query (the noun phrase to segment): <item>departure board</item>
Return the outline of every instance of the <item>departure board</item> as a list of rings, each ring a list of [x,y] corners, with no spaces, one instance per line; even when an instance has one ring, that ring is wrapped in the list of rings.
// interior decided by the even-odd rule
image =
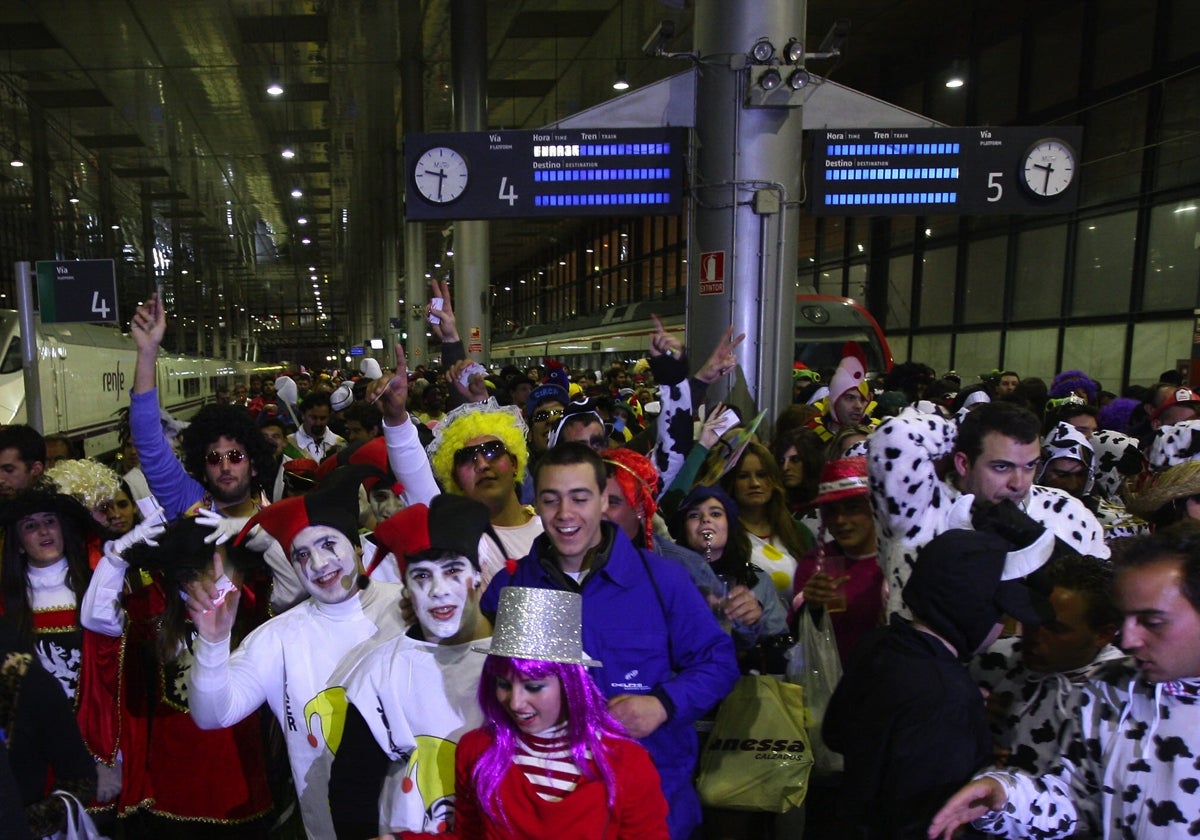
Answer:
[[[809,172],[809,212],[814,215],[906,215],[999,213],[1018,214],[1068,212],[1077,205],[1080,178],[1079,155],[1083,130],[1076,126],[1044,126],[1040,127],[983,127],[819,130],[808,132],[812,137]]]
[[[688,149],[686,128],[628,128],[407,134],[405,138],[406,218],[413,221],[440,220],[672,214],[681,213]]]

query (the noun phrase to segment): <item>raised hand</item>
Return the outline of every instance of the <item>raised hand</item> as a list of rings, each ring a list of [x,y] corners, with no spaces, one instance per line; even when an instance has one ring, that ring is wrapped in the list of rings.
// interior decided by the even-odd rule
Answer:
[[[729,326],[726,330],[709,357],[695,375],[696,378],[710,385],[720,377],[732,371],[737,366],[737,357],[733,352],[747,336],[743,333],[733,338],[733,327]]]
[[[667,332],[658,316],[651,312],[651,317],[655,325],[656,331],[650,340],[649,353],[653,357],[665,355],[681,358],[684,352],[683,344],[676,336]]]
[[[432,301],[427,307],[427,314],[437,318],[439,323],[430,323],[430,332],[444,343],[460,340],[450,295],[450,287],[448,282],[434,278],[430,280],[431,292],[431,298],[438,298],[442,301],[440,307],[434,308]]]

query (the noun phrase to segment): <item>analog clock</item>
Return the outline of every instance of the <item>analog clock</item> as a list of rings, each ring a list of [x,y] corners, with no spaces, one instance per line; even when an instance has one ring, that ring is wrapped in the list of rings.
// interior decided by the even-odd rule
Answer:
[[[1053,138],[1046,138],[1037,141],[1025,153],[1021,161],[1020,181],[1033,196],[1041,198],[1054,198],[1065,192],[1073,183],[1077,173],[1077,165],[1075,152],[1068,144],[1061,140]]]
[[[419,193],[427,200],[436,204],[446,204],[460,197],[467,187],[469,175],[468,164],[463,155],[451,148],[444,146],[436,146],[424,152],[415,163],[412,173],[414,183]]]

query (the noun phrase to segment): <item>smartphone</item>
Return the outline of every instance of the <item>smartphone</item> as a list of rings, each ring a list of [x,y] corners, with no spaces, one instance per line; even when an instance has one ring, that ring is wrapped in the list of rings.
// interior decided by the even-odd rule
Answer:
[[[440,310],[443,304],[443,299],[440,297],[433,297],[430,302],[430,306],[431,310]],[[437,325],[441,323],[441,319],[435,315],[431,311],[428,317],[429,324]]]

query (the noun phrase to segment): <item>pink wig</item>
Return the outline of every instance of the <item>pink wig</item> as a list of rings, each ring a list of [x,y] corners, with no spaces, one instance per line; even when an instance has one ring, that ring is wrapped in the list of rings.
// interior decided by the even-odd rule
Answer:
[[[574,762],[585,778],[599,778],[605,786],[609,808],[615,805],[614,769],[610,764],[604,738],[629,738],[624,728],[607,710],[607,702],[584,666],[547,661],[520,659],[489,655],[484,665],[478,691],[478,700],[485,719],[484,727],[493,735],[493,742],[482,755],[472,772],[478,801],[490,818],[507,825],[498,791],[503,777],[512,768],[519,732],[508,712],[496,698],[497,678],[510,680],[558,678],[561,684],[569,748]],[[594,772],[586,756],[590,750],[595,767]]]

